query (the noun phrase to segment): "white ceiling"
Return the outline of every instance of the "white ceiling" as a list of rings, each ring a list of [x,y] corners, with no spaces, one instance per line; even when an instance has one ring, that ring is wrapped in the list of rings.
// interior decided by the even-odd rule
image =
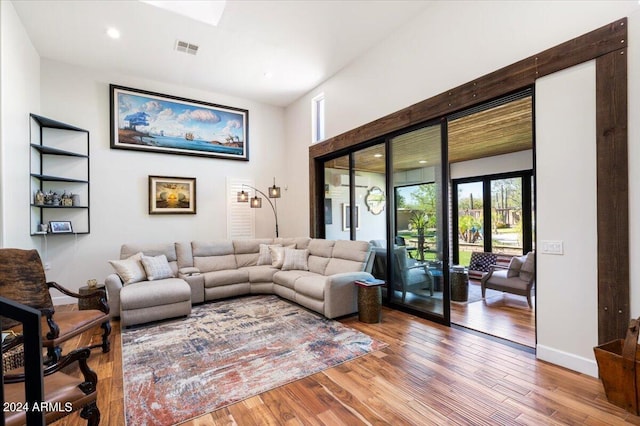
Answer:
[[[52,1],[14,0],[13,4],[34,45],[41,57],[86,67],[118,72],[123,74],[246,98],[285,107],[328,78],[387,37],[426,8],[432,2],[415,0],[331,1],[292,0],[288,1],[228,1],[220,22],[216,27],[135,0],[121,1]],[[176,52],[174,48],[177,39],[199,45],[197,56]],[[122,35],[117,41],[105,35],[108,27],[117,27]]]

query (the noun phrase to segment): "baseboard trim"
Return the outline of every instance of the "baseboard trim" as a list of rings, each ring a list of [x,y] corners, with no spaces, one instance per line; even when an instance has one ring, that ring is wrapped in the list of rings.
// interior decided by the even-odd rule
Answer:
[[[69,296],[63,295],[61,296],[52,297],[52,301],[54,305],[55,306],[60,305],[64,305],[73,304],[77,303],[77,299]]]
[[[538,359],[581,373],[597,378],[598,378],[598,368],[595,359],[590,359],[582,357],[553,348],[538,344],[537,346],[536,355]]]

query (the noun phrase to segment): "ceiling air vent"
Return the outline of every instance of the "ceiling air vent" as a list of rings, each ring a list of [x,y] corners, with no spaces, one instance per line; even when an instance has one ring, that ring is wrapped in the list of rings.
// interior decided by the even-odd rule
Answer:
[[[193,55],[196,55],[199,47],[197,45],[193,44],[183,41],[177,40],[176,43],[175,49],[180,52],[182,52]]]

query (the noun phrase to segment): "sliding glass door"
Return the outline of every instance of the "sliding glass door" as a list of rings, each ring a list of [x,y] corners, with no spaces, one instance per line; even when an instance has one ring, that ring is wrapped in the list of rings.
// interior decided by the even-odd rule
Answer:
[[[391,235],[393,243],[389,258],[391,274],[388,286],[390,303],[448,320],[448,277],[446,265],[447,242],[446,235],[446,215],[443,213],[446,185],[443,185],[442,133],[441,124],[421,128],[392,138],[390,144],[392,176],[389,181],[390,191],[393,195],[393,202]]]

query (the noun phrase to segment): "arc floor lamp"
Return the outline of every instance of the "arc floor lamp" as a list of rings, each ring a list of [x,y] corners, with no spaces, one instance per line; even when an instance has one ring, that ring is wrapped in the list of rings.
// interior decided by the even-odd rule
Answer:
[[[277,198],[281,198],[281,188],[276,186],[274,176],[273,182],[273,186],[271,186],[267,189],[268,195],[254,187],[246,184],[242,184],[241,191],[237,193],[237,202],[249,202],[250,208],[262,208],[262,199],[256,194],[261,194],[269,203],[273,211],[275,219],[275,225],[276,237],[279,237],[277,207]],[[255,191],[254,197],[250,197],[250,194],[244,190],[245,186]],[[273,203],[271,200],[273,198]]]

